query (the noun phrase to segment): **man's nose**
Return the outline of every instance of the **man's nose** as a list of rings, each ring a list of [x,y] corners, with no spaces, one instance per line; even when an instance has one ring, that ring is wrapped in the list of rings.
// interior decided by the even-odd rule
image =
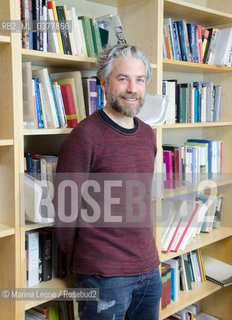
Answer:
[[[136,81],[134,80],[129,80],[127,86],[127,92],[129,93],[133,93],[137,91],[136,86]]]

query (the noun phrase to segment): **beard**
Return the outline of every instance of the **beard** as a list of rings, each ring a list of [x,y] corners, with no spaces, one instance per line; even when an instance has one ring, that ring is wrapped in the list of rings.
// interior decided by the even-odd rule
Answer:
[[[131,94],[121,93],[117,95],[113,95],[110,88],[108,88],[108,91],[106,95],[108,103],[111,105],[112,109],[121,114],[122,115],[132,118],[136,116],[138,114],[142,107],[144,103],[144,97],[136,93]],[[123,99],[137,99],[137,104],[131,103],[124,101],[122,104],[121,101]]]

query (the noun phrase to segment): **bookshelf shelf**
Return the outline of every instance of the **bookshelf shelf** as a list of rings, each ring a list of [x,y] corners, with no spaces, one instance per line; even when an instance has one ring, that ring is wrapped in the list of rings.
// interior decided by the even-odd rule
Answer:
[[[221,289],[222,288],[218,285],[212,282],[206,280],[206,281],[202,282],[198,282],[192,283],[193,290],[183,291],[179,291],[179,300],[176,302],[171,302],[171,303],[166,309],[162,310],[160,315],[160,319],[164,319],[169,316],[181,309],[186,307],[200,300],[217,291]],[[179,301],[181,301],[181,305],[180,303]]]
[[[184,72],[203,73],[208,74],[213,73],[230,72],[232,71],[232,67],[220,66],[204,64],[195,63],[191,62],[180,61],[167,59],[163,59],[163,71]]]
[[[105,5],[116,7],[120,7],[136,3],[141,2],[143,1],[141,0],[86,0],[90,2],[95,2],[100,4]]]
[[[45,224],[34,223],[26,222],[24,228],[25,228],[25,232],[28,231],[30,231],[46,227],[52,227],[53,225],[54,224],[49,224],[43,225]]]
[[[0,139],[0,146],[12,146],[13,144],[13,139]]]
[[[221,11],[208,8],[191,3],[183,1],[177,0],[164,0],[164,12],[166,17],[171,16],[179,20],[187,18],[190,22],[192,19],[195,23],[204,25],[205,26],[220,25],[230,23],[232,22],[232,15]]]
[[[180,195],[197,192],[201,192],[204,191],[206,181],[209,181],[210,185],[215,187],[216,188],[232,184],[232,173],[227,172],[229,173],[224,173],[219,176],[214,176],[213,175],[211,179],[205,179],[203,184],[202,180],[197,183],[193,184],[191,182],[187,182],[186,185],[180,187],[175,189],[165,189],[163,190],[162,199],[173,197]]]
[[[0,44],[4,44],[12,42],[11,41],[11,40],[10,36],[6,36],[0,35]]]
[[[50,52],[44,52],[35,50],[21,49],[22,51],[22,57],[23,61],[31,61],[33,65],[44,67],[56,66],[56,67],[60,66],[63,67],[76,68],[81,70],[86,69],[84,70],[89,69],[91,70],[95,68],[95,64],[96,60],[95,58],[88,57],[70,56],[72,55],[62,54],[58,54]]]
[[[72,128],[59,128],[57,129],[40,129],[26,130],[26,128],[23,132],[24,136],[42,135],[52,135],[69,134],[72,130]]]
[[[70,275],[65,278],[59,279],[61,278],[55,278],[45,282],[41,282],[38,286],[34,286],[31,288],[44,289],[50,289],[48,288],[63,290],[66,288],[71,288],[75,287],[74,282],[74,276],[72,275]],[[26,301],[25,304],[25,310],[27,310],[38,305],[46,302],[50,300],[42,300],[44,301],[38,300],[40,301],[33,300],[31,301]]]
[[[205,128],[231,126],[232,126],[232,122],[200,122],[198,123],[184,123],[168,124],[164,124],[160,126],[154,126],[153,129],[158,129],[156,128],[160,127],[163,129],[175,129],[199,128]]]
[[[16,234],[15,233],[15,229],[5,225],[1,224],[0,225],[0,238],[12,235]]]
[[[166,254],[161,252],[160,256],[160,260],[163,262],[167,260],[172,259],[179,256],[183,254],[194,250],[208,245],[218,241],[226,238],[232,236],[232,228],[226,227],[222,227],[218,229],[215,229],[209,233],[201,233],[195,237],[191,243],[185,250],[176,252],[170,252]]]

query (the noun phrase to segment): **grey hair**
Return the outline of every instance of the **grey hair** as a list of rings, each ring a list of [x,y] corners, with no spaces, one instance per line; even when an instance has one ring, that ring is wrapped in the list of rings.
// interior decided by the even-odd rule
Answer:
[[[109,48],[104,50],[98,55],[96,65],[97,63],[97,76],[99,79],[103,79],[107,81],[108,82],[113,69],[113,65],[116,59],[121,56],[126,57],[134,57],[142,60],[145,66],[146,75],[146,79],[147,83],[150,79],[152,74],[152,69],[148,60],[144,54],[138,47],[129,45],[127,44],[123,44],[115,46],[113,48]]]

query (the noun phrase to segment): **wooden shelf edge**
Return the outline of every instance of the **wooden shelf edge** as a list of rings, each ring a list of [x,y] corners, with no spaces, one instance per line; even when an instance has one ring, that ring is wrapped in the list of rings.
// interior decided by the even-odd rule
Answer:
[[[87,0],[88,2],[92,2],[104,5],[116,7],[120,7],[136,3],[144,1],[142,0]]]
[[[156,197],[152,196],[152,201],[160,200],[161,199],[165,199],[185,194],[199,192],[203,191],[208,182],[211,187],[212,188],[216,188],[232,184],[232,172],[227,172],[229,173],[222,173],[221,175],[217,175],[213,176],[210,178],[205,177],[205,179],[197,181],[195,184],[190,183],[192,182],[188,182],[184,185],[175,189],[160,189],[160,192],[157,188],[156,193]]]
[[[4,44],[12,42],[11,41],[11,37],[10,36],[6,36],[0,35],[0,44]]]
[[[232,122],[224,122],[218,121],[220,122],[208,122],[190,123],[184,123],[166,124],[156,126],[152,126],[152,129],[156,130],[157,128],[166,129],[170,129],[193,128],[198,128],[213,127],[230,126],[232,126]]]
[[[164,4],[167,4],[167,6],[170,2],[170,4],[179,5],[185,7],[186,7],[192,10],[196,10],[204,12],[204,14],[207,13],[213,15],[215,15],[227,18],[231,18],[232,20],[232,14],[229,14],[222,11],[217,10],[191,3],[180,0],[164,0]]]
[[[164,319],[169,316],[193,303],[194,303],[200,300],[221,289],[222,287],[212,282],[205,280],[207,281],[201,282],[192,283],[193,288],[192,290],[184,291],[179,291],[179,300],[176,302],[171,302],[169,306],[165,309],[161,311],[160,315],[160,319]]]
[[[53,224],[44,224],[34,223],[26,222],[25,227],[24,225],[25,232],[38,229],[46,227],[52,227],[55,225]]]
[[[0,224],[0,238],[6,237],[7,236],[14,235],[15,233],[15,228],[10,227],[2,224]]]
[[[221,66],[215,65],[203,64],[190,62],[182,61],[167,59],[163,59],[163,68],[165,72],[166,70],[165,68],[167,67],[167,71],[172,71],[172,69],[175,70],[175,68],[178,68],[180,73],[180,71],[184,71],[180,68],[185,69],[190,71],[193,70],[202,72],[230,72],[232,71],[232,67]]]
[[[50,281],[41,282],[39,285],[31,287],[30,290],[31,288],[36,289],[50,289],[48,288],[55,289],[63,290],[66,288],[75,288],[75,283],[74,274],[71,274],[66,277],[62,279],[58,278],[51,279]],[[27,310],[31,308],[46,302],[51,300],[49,299],[45,300],[39,300],[25,301],[25,310]]]
[[[96,58],[90,57],[82,57],[64,54],[59,54],[51,52],[47,52],[34,50],[25,49],[21,48],[22,59],[25,61],[30,61],[34,64],[40,66],[57,66],[55,65],[69,66],[76,67],[84,69],[90,69],[95,67],[96,63]]]
[[[57,128],[59,129],[26,129],[23,131],[23,135],[25,136],[32,135],[52,135],[63,134],[67,134],[71,133],[72,129],[73,128],[65,128],[61,129]]]
[[[167,260],[172,259],[186,253],[206,246],[213,243],[229,237],[232,236],[232,228],[226,227],[220,227],[222,228],[212,230],[210,233],[201,233],[194,238],[191,243],[185,250],[176,252],[170,252],[166,254],[161,252],[160,257],[160,261],[163,262]]]
[[[12,146],[14,144],[13,139],[0,139],[0,146]]]

